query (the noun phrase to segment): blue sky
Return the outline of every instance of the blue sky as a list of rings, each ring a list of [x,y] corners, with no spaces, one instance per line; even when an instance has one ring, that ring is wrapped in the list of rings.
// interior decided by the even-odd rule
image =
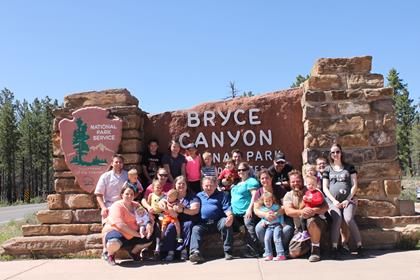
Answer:
[[[292,84],[298,74],[307,74],[318,57],[346,57],[366,55],[373,55],[373,73],[387,74],[391,67],[395,67],[408,85],[411,97],[417,104],[420,100],[419,64],[420,60],[420,5],[415,1],[308,1],[202,1],[86,1],[28,1],[0,1],[0,88],[6,87],[13,91],[18,100],[49,96],[63,102],[64,96],[71,93],[112,88],[126,88],[140,100],[140,106],[143,110],[154,113],[187,108],[207,101],[220,100],[228,95],[228,82],[234,80],[238,89],[259,94],[287,88]]]

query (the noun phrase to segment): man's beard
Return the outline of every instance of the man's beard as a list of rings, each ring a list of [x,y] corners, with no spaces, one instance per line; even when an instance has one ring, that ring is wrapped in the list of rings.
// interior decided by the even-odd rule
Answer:
[[[294,187],[293,190],[293,194],[298,197],[302,197],[304,194],[303,189],[301,186],[300,188]]]

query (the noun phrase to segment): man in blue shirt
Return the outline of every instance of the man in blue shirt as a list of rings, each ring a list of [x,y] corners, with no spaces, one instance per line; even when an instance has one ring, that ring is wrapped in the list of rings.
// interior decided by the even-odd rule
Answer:
[[[224,244],[223,245],[226,260],[232,260],[232,255],[233,233],[232,229],[233,215],[231,209],[229,198],[224,192],[217,191],[217,183],[215,177],[204,177],[202,180],[202,185],[203,191],[197,194],[201,202],[201,210],[200,208],[201,221],[191,229],[192,231],[190,245],[190,261],[195,264],[200,263],[204,261],[200,253],[200,248],[203,236],[207,233],[212,233],[217,231],[221,232]]]

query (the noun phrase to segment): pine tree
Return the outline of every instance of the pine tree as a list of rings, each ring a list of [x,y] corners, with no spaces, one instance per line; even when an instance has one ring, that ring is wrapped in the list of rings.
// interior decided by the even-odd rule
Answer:
[[[3,179],[2,194],[4,195],[8,203],[12,203],[16,199],[15,176],[16,169],[15,168],[15,164],[17,148],[17,142],[19,137],[17,129],[16,111],[16,107],[14,103],[14,94],[5,87],[0,93],[0,167],[2,171]]]
[[[394,88],[394,97],[397,126],[396,130],[397,142],[400,164],[403,170],[411,176],[413,172],[413,168],[411,160],[411,156],[412,144],[410,143],[411,131],[415,118],[415,108],[412,104],[413,100],[409,98],[409,93],[407,86],[399,76],[399,74],[395,68],[392,68],[387,76],[388,86]]]
[[[417,111],[415,118],[413,126],[411,132],[411,136],[410,141],[412,145],[411,158],[412,159],[413,173],[415,175],[420,175],[420,116],[418,112]]]
[[[73,134],[73,139],[72,143],[74,148],[76,152],[76,156],[70,161],[73,163],[81,165],[85,165],[84,164],[83,156],[89,153],[89,147],[86,142],[89,138],[89,135],[87,133],[87,125],[83,122],[81,118],[77,118],[76,121],[77,128],[75,130]]]
[[[297,88],[308,79],[309,79],[309,75],[304,76],[300,75],[299,74],[296,78],[295,82],[291,85],[291,88]]]

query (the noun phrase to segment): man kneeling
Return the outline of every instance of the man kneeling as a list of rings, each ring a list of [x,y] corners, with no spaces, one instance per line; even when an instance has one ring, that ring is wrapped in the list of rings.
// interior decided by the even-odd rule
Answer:
[[[320,260],[320,250],[321,230],[323,227],[324,221],[318,216],[324,214],[328,209],[328,205],[324,202],[318,207],[309,208],[311,207],[300,207],[303,203],[303,197],[307,189],[303,185],[302,173],[296,170],[292,170],[289,174],[289,178],[291,190],[284,196],[283,203],[286,215],[294,219],[295,228],[297,229],[301,228],[301,217],[307,220],[307,229],[310,235],[312,245],[311,248],[311,255],[309,259],[310,262],[316,262]],[[291,257],[295,258],[300,256],[290,252]]]
[[[232,253],[233,235],[232,228],[233,216],[228,196],[223,192],[216,191],[217,185],[215,177],[204,177],[202,180],[202,187],[203,191],[198,193],[197,195],[201,202],[200,210],[201,220],[198,224],[193,226],[192,231],[190,245],[190,261],[195,264],[200,263],[204,261],[200,253],[200,249],[203,236],[208,233],[221,232],[223,240],[223,244],[225,255],[225,259],[229,260],[232,259]]]

